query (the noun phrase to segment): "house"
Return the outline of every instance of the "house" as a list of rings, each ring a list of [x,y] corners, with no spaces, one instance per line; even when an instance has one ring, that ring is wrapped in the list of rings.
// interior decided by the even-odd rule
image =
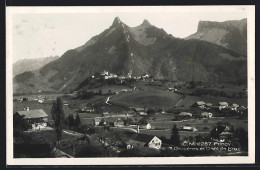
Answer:
[[[225,108],[229,105],[227,102],[220,102],[218,103],[219,105],[219,110],[221,110]]]
[[[135,108],[134,110],[137,112],[142,112],[146,110],[143,108]]]
[[[223,131],[225,132],[229,132],[231,129],[231,127],[226,125]]]
[[[126,145],[127,149],[129,149],[137,147],[147,147],[156,149],[160,149],[162,144],[162,142],[158,137],[150,135],[144,134],[138,134],[140,133],[136,134],[130,137],[130,140],[126,141]]]
[[[115,121],[114,122],[114,126],[117,127],[123,127],[124,125],[124,121],[120,118],[119,118]]]
[[[223,110],[229,110],[227,111],[236,110],[231,106],[225,106],[227,107],[223,108]]]
[[[232,104],[233,110],[237,111],[237,110],[239,107],[239,105],[235,103]]]
[[[183,126],[181,130],[186,131],[190,131],[197,132],[198,131],[197,128],[188,126]]]
[[[139,115],[143,116],[148,115],[146,112],[139,112]]]
[[[103,116],[108,116],[110,114],[107,112],[103,112]]]
[[[94,119],[94,123],[96,126],[100,125],[100,123],[104,121],[104,119],[100,117],[95,117]]]
[[[18,111],[14,114],[17,116],[21,116],[24,119],[29,123],[32,125],[32,129],[35,130],[43,128],[47,126],[48,119],[48,115],[46,113],[43,109],[29,110],[29,107],[27,107],[27,110],[23,111]]]
[[[175,89],[176,88],[169,87],[168,90],[170,91],[174,91]]]
[[[103,73],[102,71],[100,75],[104,76],[108,76],[108,71],[104,70]]]
[[[148,124],[140,125],[140,128],[145,129],[151,129],[151,124],[150,123],[146,123]]]
[[[237,112],[241,114],[241,115],[245,113],[246,113],[247,109],[245,106],[239,106],[241,107],[237,108]]]
[[[117,75],[112,73],[110,73],[109,78],[117,78]]]
[[[212,103],[205,103],[205,106],[208,108],[212,107]]]
[[[205,108],[205,102],[203,101],[198,101],[194,103],[193,106],[196,107],[203,109]]]
[[[219,138],[221,142],[222,140],[224,142],[226,140],[231,139],[234,135],[235,134],[227,131],[223,131],[223,132],[219,134]]]
[[[146,73],[142,76],[140,77],[144,79],[151,77],[150,76],[150,75]]]
[[[201,115],[202,117],[207,118],[212,118],[213,114],[209,112],[203,112]]]
[[[44,99],[38,99],[38,103],[43,103],[44,101]]]
[[[185,117],[192,117],[192,114],[187,112],[182,112],[178,115],[180,116]]]
[[[87,106],[81,109],[82,112],[86,112],[90,113],[95,111],[93,107],[89,106]]]

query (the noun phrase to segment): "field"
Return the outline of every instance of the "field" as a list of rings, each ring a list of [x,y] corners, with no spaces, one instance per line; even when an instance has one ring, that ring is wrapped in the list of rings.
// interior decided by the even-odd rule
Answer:
[[[100,91],[98,90],[101,90],[103,94],[106,94],[110,92],[112,92],[110,93],[119,92],[124,89],[129,90],[130,90],[132,89],[126,86],[124,86],[120,85],[122,86],[116,85],[107,85],[97,88],[95,88],[87,89],[96,93]]]
[[[218,122],[228,122],[235,128],[233,129],[244,128],[246,131],[248,128],[248,123],[246,120],[242,120],[235,117],[226,117],[224,118],[218,117],[207,119],[206,118],[200,119],[194,119],[179,121],[168,121],[175,116],[172,116],[168,115],[167,118],[163,119],[155,119],[154,121],[152,117],[149,122],[154,130],[140,130],[140,133],[143,133],[155,135],[159,137],[165,136],[168,140],[170,138],[171,130],[174,125],[178,126],[176,127],[180,129],[181,129],[182,126],[187,126],[196,127],[198,130],[198,132],[190,132],[180,131],[180,136],[194,136],[200,134],[208,134],[215,126]]]
[[[55,99],[56,99],[56,97],[60,96],[63,102],[65,102],[69,104],[69,106],[67,106],[63,105],[63,106],[65,117],[69,115],[69,114],[73,114],[75,118],[75,116],[79,109],[81,109],[86,106],[87,103],[90,103],[95,102],[105,97],[103,96],[96,96],[92,98],[87,100],[75,99],[74,100],[72,96],[64,95],[52,95],[51,97]],[[37,109],[43,109],[48,115],[48,119],[51,120],[52,120],[51,112],[52,104],[54,100],[45,100],[44,103],[38,103],[37,101],[31,100],[33,101],[14,102],[13,103],[13,113],[15,113],[17,111],[21,111],[25,108],[29,106],[30,110]],[[86,113],[85,114],[81,114],[79,115],[85,117],[87,116],[88,117]],[[33,97],[30,95],[26,95],[28,96],[21,96],[24,97]],[[95,116],[93,114],[91,115],[90,113],[90,117],[91,117]],[[98,115],[96,116],[100,116],[102,115]]]
[[[207,103],[212,103],[213,105],[217,105],[218,102],[223,102],[223,101],[227,102],[231,104],[235,103],[239,105],[242,105],[247,106],[247,98],[232,98],[220,97],[216,97],[208,95],[195,96],[187,95],[186,95],[184,99],[179,103],[179,106],[183,106],[182,105],[186,106],[190,106],[196,102],[197,101],[203,101]]]
[[[112,96],[110,100],[111,100],[112,103],[119,104],[131,107],[144,107],[161,108],[165,109],[168,108],[172,108],[178,102],[181,97],[180,95],[167,91],[151,90],[145,90],[143,91],[137,91],[127,92],[121,93],[115,96]]]
[[[171,130],[175,124],[180,129],[184,126],[189,126],[194,127],[198,130],[197,132],[179,131],[180,138],[199,135],[208,135],[218,122],[228,122],[236,129],[241,127],[248,131],[248,124],[247,120],[243,120],[236,117],[215,117],[208,119],[203,118],[199,119],[191,119],[176,121],[176,116],[181,112],[186,111],[191,113],[194,115],[199,115],[204,111],[190,106],[197,101],[203,101],[211,103],[215,105],[219,102],[225,101],[230,104],[235,103],[247,106],[247,98],[244,97],[240,98],[236,97],[230,98],[218,96],[206,95],[196,96],[188,95],[192,89],[184,88],[179,90],[187,95],[183,98],[183,95],[167,90],[167,85],[170,87],[170,84],[165,84],[158,87],[150,85],[145,85],[145,82],[139,82],[143,88],[137,87],[136,91],[125,86],[106,86],[90,90],[97,92],[102,91],[102,95],[96,95],[90,99],[75,99],[74,96],[61,94],[45,95],[46,99],[44,103],[41,104],[34,100],[32,101],[14,102],[14,112],[22,110],[26,107],[30,107],[30,109],[43,109],[49,116],[49,120],[51,120],[51,109],[53,100],[60,96],[63,102],[69,104],[63,106],[66,118],[71,113],[75,117],[77,113],[80,115],[81,121],[81,125],[93,124],[93,118],[98,117],[102,117],[101,113],[78,113],[81,109],[87,105],[88,103],[97,104],[103,112],[107,111],[111,114],[119,114],[134,113],[129,107],[151,108],[161,109],[167,112],[166,113],[156,112],[155,114],[149,115],[149,119],[148,121],[153,128],[149,130],[145,129],[140,129],[140,133],[154,135],[160,138],[164,137],[168,140],[171,136]],[[127,126],[127,127],[118,128],[114,127],[113,130],[122,131],[136,130],[138,127],[131,127]],[[136,116],[131,117],[134,123],[138,123],[144,116]],[[33,95],[26,96],[15,96],[16,98],[25,97],[38,97]],[[115,95],[107,94],[109,92],[120,92]],[[231,88],[226,85],[225,90],[231,90]],[[242,90],[236,87],[234,91]],[[128,90],[122,93],[122,89],[126,89]],[[105,103],[107,100],[109,96],[109,103]],[[221,88],[220,86],[215,88]]]

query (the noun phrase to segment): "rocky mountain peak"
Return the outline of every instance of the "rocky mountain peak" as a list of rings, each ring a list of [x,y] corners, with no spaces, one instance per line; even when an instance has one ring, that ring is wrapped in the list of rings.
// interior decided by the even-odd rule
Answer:
[[[222,30],[224,25],[221,25],[221,24],[217,22],[205,21],[199,21],[198,26],[198,32],[201,31],[206,30],[204,29],[218,28],[222,27]]]
[[[113,26],[117,25],[121,23],[121,21],[119,17],[116,17],[113,22],[112,26]]]
[[[145,26],[151,26],[150,22],[146,19],[144,19],[143,23],[140,25]]]

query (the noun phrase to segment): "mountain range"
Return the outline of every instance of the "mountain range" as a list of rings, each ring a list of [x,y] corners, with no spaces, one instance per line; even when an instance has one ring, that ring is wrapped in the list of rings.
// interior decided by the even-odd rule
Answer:
[[[221,22],[200,21],[198,25],[198,29],[196,33],[189,36],[185,39],[197,39],[207,41],[224,47],[232,50],[244,56],[248,55],[247,54],[247,19],[245,18],[246,19]]]
[[[174,37],[161,28],[158,28],[145,19],[141,25],[134,27],[129,27],[117,17],[116,17],[110,27],[98,35],[93,37],[83,45],[77,48],[69,50],[57,59],[36,70],[25,72],[14,77],[14,93],[31,92],[35,92],[40,89],[46,91],[66,91],[76,89],[80,83],[97,72],[105,70],[115,74],[126,76],[129,72],[134,76],[139,76],[147,73],[158,79],[166,79],[184,81],[200,81],[212,83],[230,82],[237,83],[247,83],[247,66],[246,41],[234,33],[238,29],[243,37],[246,38],[246,27],[242,22],[246,24],[246,20],[236,21],[230,21],[222,23],[212,22],[200,22],[198,28],[198,32],[184,39]],[[234,41],[243,41],[243,43],[238,42],[234,45]],[[230,32],[223,33],[224,28]],[[205,36],[198,36],[203,34]]]
[[[22,73],[29,71],[33,71],[39,69],[45,65],[59,58],[59,56],[49,56],[51,57],[47,57],[32,59],[25,59],[19,60],[13,64],[13,76],[15,76]]]

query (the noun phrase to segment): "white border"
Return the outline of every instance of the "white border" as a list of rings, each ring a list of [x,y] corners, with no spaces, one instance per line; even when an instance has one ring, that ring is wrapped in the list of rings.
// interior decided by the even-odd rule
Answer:
[[[7,126],[6,147],[7,165],[159,165],[180,164],[184,165],[195,164],[250,164],[255,163],[255,6],[251,5],[236,5],[231,6],[144,6],[134,6],[130,7],[126,6],[106,7],[31,7],[6,7],[6,49],[7,53],[6,60],[6,103],[7,101],[6,110],[6,122]],[[247,24],[248,38],[248,94],[248,109],[249,116],[248,116],[249,146],[248,156],[243,156],[235,157],[237,156],[217,157],[210,156],[204,157],[175,157],[129,158],[51,158],[27,158],[13,159],[13,121],[12,117],[13,111],[12,65],[12,34],[11,30],[12,24],[12,14],[23,13],[85,13],[86,11],[90,13],[105,12],[118,12],[122,13],[133,12],[166,12],[183,12],[202,11],[209,12],[216,9],[220,12],[228,11],[229,12],[235,11],[242,8],[246,9],[248,12]]]

